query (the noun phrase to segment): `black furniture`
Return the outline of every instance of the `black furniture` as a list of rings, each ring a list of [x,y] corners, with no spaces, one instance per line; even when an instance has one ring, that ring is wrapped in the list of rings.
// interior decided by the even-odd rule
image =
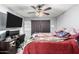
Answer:
[[[6,37],[15,35],[19,35],[19,30],[15,30],[17,31],[6,31]]]
[[[6,37],[9,37],[7,36],[11,37],[12,40],[7,42],[6,40],[8,39],[3,40],[5,41],[0,41],[0,54],[16,54],[17,53],[17,49],[20,48],[22,48],[20,45],[24,42],[25,34],[21,35],[19,35],[19,31],[7,31],[6,35],[7,33]]]
[[[0,54],[16,54],[16,43],[12,43],[13,45],[10,44],[10,42],[8,42],[0,41]]]
[[[21,48],[23,47],[19,46],[24,42],[25,34],[21,35],[20,35],[18,39],[17,37],[16,44],[16,49]]]

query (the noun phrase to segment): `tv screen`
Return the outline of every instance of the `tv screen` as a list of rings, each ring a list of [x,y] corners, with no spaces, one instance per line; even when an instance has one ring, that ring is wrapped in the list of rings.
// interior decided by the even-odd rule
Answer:
[[[22,27],[22,18],[19,17],[8,12],[7,13],[7,21],[6,28],[10,28],[17,27]]]

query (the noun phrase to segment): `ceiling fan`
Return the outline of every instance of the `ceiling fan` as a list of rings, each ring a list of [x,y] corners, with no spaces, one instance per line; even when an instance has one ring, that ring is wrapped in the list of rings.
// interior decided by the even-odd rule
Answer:
[[[30,6],[36,11],[34,12],[28,12],[28,14],[36,13],[34,14],[37,16],[41,16],[45,15],[49,15],[51,14],[46,11],[53,9],[50,7],[48,7],[44,9],[42,8],[46,5],[44,4],[40,4],[36,6]]]

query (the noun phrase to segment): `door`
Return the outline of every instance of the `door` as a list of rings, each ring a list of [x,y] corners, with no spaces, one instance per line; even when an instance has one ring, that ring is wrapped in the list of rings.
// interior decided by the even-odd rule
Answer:
[[[31,23],[31,33],[34,34],[32,33],[37,33],[42,32],[43,33],[50,32],[50,20],[32,20]]]

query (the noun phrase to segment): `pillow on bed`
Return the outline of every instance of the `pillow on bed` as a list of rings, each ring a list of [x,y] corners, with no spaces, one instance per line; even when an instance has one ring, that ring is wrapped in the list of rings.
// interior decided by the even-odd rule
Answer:
[[[63,37],[68,38],[70,35],[70,33],[62,31],[58,32],[56,32],[56,36],[59,37]]]

